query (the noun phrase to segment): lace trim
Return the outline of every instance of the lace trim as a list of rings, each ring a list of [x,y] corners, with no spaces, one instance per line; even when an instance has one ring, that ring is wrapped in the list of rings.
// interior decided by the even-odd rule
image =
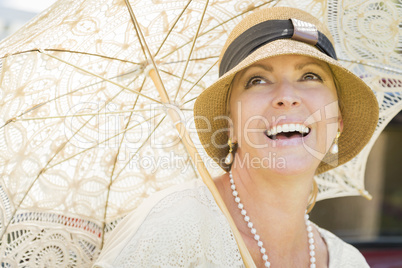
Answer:
[[[217,206],[211,194],[205,186],[197,187],[197,188],[174,193],[161,200],[151,211],[136,233],[120,254],[113,265],[120,267],[152,267],[156,265],[163,267],[194,267],[198,266],[219,267],[243,267],[244,265],[233,234],[225,218]]]

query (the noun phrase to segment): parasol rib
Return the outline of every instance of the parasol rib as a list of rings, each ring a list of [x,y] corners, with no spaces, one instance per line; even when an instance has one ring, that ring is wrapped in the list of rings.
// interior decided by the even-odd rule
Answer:
[[[117,133],[117,134],[106,139],[101,142],[97,143],[93,146],[82,151],[67,158],[63,159],[63,161],[58,162],[55,164],[51,166],[45,168],[42,170],[46,170],[52,168],[73,158],[85,152],[95,148],[100,145],[116,137],[117,137],[138,126],[142,124],[140,123],[137,124],[121,132]],[[149,121],[157,117],[162,114],[158,114],[153,117],[148,118],[148,119],[141,123],[143,123]]]
[[[193,90],[196,85],[198,85],[199,82],[204,78],[206,74],[210,72],[214,66],[218,63],[219,60],[217,60],[206,72],[202,74],[198,80],[194,83],[193,82],[193,86],[182,96],[181,101]]]
[[[24,201],[33,186],[38,180],[41,175],[47,170],[66,161],[72,157],[68,158],[49,167],[50,164],[53,160],[65,147],[75,136],[78,133],[88,124],[93,116],[83,124],[69,139],[60,146],[54,154],[48,161],[46,164],[40,171],[36,177],[29,186],[26,192],[16,207],[17,208],[13,211],[10,219],[1,233],[0,236],[1,238],[5,234],[15,215],[18,209]],[[106,102],[103,106],[99,111],[102,109],[122,92],[124,91],[124,88],[112,98]],[[59,60],[71,66],[71,64],[63,60],[49,54],[41,50],[40,52],[50,56],[51,57]],[[73,156],[73,157],[91,149],[95,148],[98,144],[97,145],[81,152]],[[4,126],[11,122],[17,121],[13,118],[8,120]],[[102,142],[102,143],[121,134],[122,132],[114,136]],[[73,66],[83,71],[88,72],[77,66]],[[128,131],[128,129],[124,131]],[[93,74],[96,76],[98,75]],[[159,101],[156,102],[160,103]]]
[[[183,71],[181,78],[177,87],[175,95],[173,101],[176,101],[180,89],[185,75],[187,70],[188,65],[196,43],[199,33],[202,24],[205,16],[206,10],[208,6],[209,0],[207,0],[205,3],[205,4],[201,17],[198,27],[193,39],[189,54],[188,55]]]
[[[196,165],[196,167],[206,185],[214,197],[217,204],[227,219],[237,242],[241,255],[246,267],[256,267],[254,262],[242,238],[240,233],[235,224],[222,198],[219,193],[213,180],[206,167],[202,161],[197,161],[200,157],[189,135],[183,122],[176,112],[169,109],[168,112],[173,122],[177,122],[175,125],[179,135],[187,151]],[[153,57],[146,43],[141,31],[139,31],[140,36],[150,57],[153,68],[149,68],[149,75],[154,83],[159,93],[163,103],[169,104],[170,100],[158,71]],[[125,0],[132,20],[134,24],[139,25],[132,9],[127,0]]]
[[[32,107],[26,110],[17,116],[8,120],[4,125],[0,126],[0,129],[4,127],[11,122],[24,121],[34,120],[45,119],[66,118],[80,116],[94,115],[98,115],[98,113],[94,114],[84,114],[82,115],[80,114],[60,116],[41,117],[29,118],[23,118],[19,119],[19,118],[28,113],[39,108],[44,105],[57,100],[63,97],[70,95],[79,91],[98,84],[103,83],[103,81],[93,83],[64,94],[58,96],[45,102],[43,102]],[[130,111],[119,111],[117,112],[106,112],[103,114],[112,114],[121,113],[132,112]],[[112,79],[120,77],[128,74],[132,72],[130,72],[122,75],[120,75],[110,78]],[[131,71],[134,72],[136,71]]]
[[[124,86],[109,79],[101,76],[89,71],[82,68],[66,61],[58,57],[45,52],[44,50],[40,50],[40,52],[50,57],[60,61],[77,69],[91,75],[101,79],[112,84],[124,89],[141,96],[157,103],[161,104],[161,102],[143,94],[137,91]]]
[[[116,58],[103,55],[85,52],[69,50],[57,49],[43,49],[43,51],[61,52],[65,52],[71,54],[79,54],[91,56],[95,56],[101,58],[119,61],[121,62],[134,64],[139,65],[141,65],[141,63],[132,62],[132,61],[121,59]],[[1,60],[10,56],[14,56],[27,53],[36,52],[41,52],[42,49],[32,49],[30,50],[20,51],[15,53],[9,54],[4,55],[0,57]]]
[[[186,101],[186,102],[183,103],[183,105],[196,100],[198,98],[196,97],[195,97],[191,99]]]
[[[95,148],[99,145],[122,134],[124,132],[121,132],[99,143],[92,147],[82,151],[81,152],[63,160],[51,166],[48,166],[49,164],[54,158],[64,147],[68,142],[64,143],[64,145],[60,147],[53,157],[49,160],[46,166],[42,169],[40,171],[29,187],[25,194],[19,203],[16,207],[17,208],[13,211],[9,221],[8,222],[5,226],[3,230],[0,234],[0,237],[4,237],[3,236],[7,231],[9,226],[13,220],[16,213],[18,209],[21,205],[35,183],[43,173],[47,170],[52,168],[74,157],[87,151]],[[144,143],[143,143],[139,149],[143,147],[145,143],[149,138],[152,135],[153,131]],[[139,125],[140,124],[137,124],[124,131],[125,132]],[[164,116],[161,120],[158,125],[163,121],[166,116]],[[145,121],[147,121],[151,120],[155,117],[151,117],[150,118]],[[102,237],[102,247],[103,245],[103,235]],[[161,114],[159,114],[155,116],[156,117],[160,115]],[[108,190],[108,194],[109,196],[109,192]]]
[[[176,78],[180,78],[179,76],[167,71],[163,70],[160,68],[159,67],[159,71],[166,74]],[[194,83],[194,82],[187,79],[185,79],[183,80],[194,85],[197,85],[197,84],[199,81],[198,79],[198,81]],[[202,88],[204,87],[202,87],[198,85],[201,89]]]
[[[217,28],[237,18],[238,17],[242,16],[247,13],[252,11],[255,9],[259,8],[272,2],[274,1],[272,0],[257,6],[251,9],[249,9],[232,17],[229,19],[219,24],[204,32],[199,35],[200,37],[207,34]],[[159,59],[163,59],[174,53],[176,51],[182,48],[190,43],[191,42],[187,42],[166,54]]]
[[[140,149],[144,146],[149,139],[164,120],[166,118],[166,114],[159,122],[141,145],[127,162],[116,176],[116,178],[119,177],[119,176],[121,173],[128,165],[132,160],[138,153]],[[105,220],[103,222],[102,232],[104,232],[106,226],[106,222],[107,210],[110,192],[110,188],[111,188],[113,181],[112,177],[111,176],[111,181],[108,187],[107,192],[106,202],[104,214],[104,218]],[[104,242],[104,235],[102,235],[101,248],[103,248]],[[114,168],[113,171],[114,173]]]
[[[113,183],[113,178],[116,166],[117,160],[120,154],[121,148],[122,145],[125,137],[126,131],[122,136],[120,140],[119,146],[114,160],[112,172],[111,173],[108,187],[107,192],[106,202],[104,216],[102,231],[103,232],[101,244],[101,247],[103,247],[104,241],[104,232],[106,224],[107,213],[107,209],[109,202],[109,198],[110,194],[111,186]],[[130,113],[130,115],[126,124],[125,129],[127,129],[131,121],[131,120],[133,113]],[[139,90],[139,91],[143,91],[142,90],[147,78],[146,75],[142,82],[142,84]],[[135,109],[138,99],[138,94],[135,101],[134,100],[133,109]],[[129,163],[131,160],[130,158]]]
[[[189,59],[189,61],[201,61],[209,59],[218,58],[220,57],[218,56],[208,56],[210,57],[196,58]],[[162,63],[159,64],[161,65],[166,65],[180,63],[185,62],[185,60],[176,60],[178,61],[173,61]]]
[[[212,178],[207,169],[202,161],[197,161],[200,157],[186,129],[186,128],[178,114],[169,109],[169,114],[172,118],[173,122],[179,122],[175,125],[186,149],[190,155],[194,163],[196,163],[196,167],[201,176],[203,181],[211,192],[217,204],[226,218],[227,218],[236,240],[239,247],[240,252],[246,267],[255,267],[254,262],[228,210],[222,198],[219,194],[218,190]],[[163,101],[168,103],[169,101],[168,97],[160,81],[157,77],[156,71],[153,69],[151,69],[149,74],[154,82],[156,87],[160,93]]]
[[[142,144],[136,151],[132,156],[128,162],[127,160],[127,162],[116,176],[116,178],[120,176],[121,172],[126,168],[132,159],[136,156],[139,151],[146,143],[152,135],[160,125],[166,117],[166,114],[155,127],[151,133],[150,133],[146,139]]]
[[[170,35],[177,23],[187,9],[189,5],[192,1],[193,0],[189,0],[185,7],[184,7],[182,11],[178,16],[172,26],[169,30],[166,36],[162,42],[158,49],[154,55],[155,58],[157,55],[160,51],[167,39]]]
[[[98,113],[87,113],[85,114],[77,114],[71,115],[57,116],[43,117],[27,118],[23,118],[19,119],[17,118],[13,121],[29,121],[36,120],[55,119],[62,119],[74,117],[92,116],[96,116],[100,114]],[[104,115],[121,114],[129,113],[142,112],[150,111],[148,110],[150,109],[137,109],[135,110],[128,110],[109,112],[105,112],[101,113]],[[190,109],[186,109],[184,110],[189,110],[190,112]]]
[[[342,61],[359,64],[366,66],[372,67],[381,70],[393,72],[397,74],[402,74],[402,70],[393,68],[391,67],[385,67],[381,66],[366,62],[357,60],[351,60],[343,58],[339,58],[340,61]]]
[[[147,62],[147,56],[144,45],[139,33],[141,32],[139,24],[134,23],[133,18],[133,16],[131,16],[131,18],[132,22],[138,38],[139,44],[140,42],[141,49],[146,60]],[[127,0],[125,0],[125,3],[128,10],[130,14],[131,15],[131,10],[132,12],[131,6]],[[146,44],[145,45],[146,47]]]
[[[73,139],[77,133],[79,133],[90,121],[94,116],[93,116],[85,122],[68,140],[62,145],[48,162],[44,168],[43,167],[43,171],[63,148],[64,150],[65,145],[71,141],[71,139]],[[110,99],[106,102],[105,103],[99,110],[100,111],[104,109],[102,108],[105,108],[107,104],[111,102],[125,90],[123,89],[114,96],[114,97]],[[110,139],[109,137],[108,141]],[[121,133],[117,134],[118,135]],[[82,153],[81,151],[80,153]]]

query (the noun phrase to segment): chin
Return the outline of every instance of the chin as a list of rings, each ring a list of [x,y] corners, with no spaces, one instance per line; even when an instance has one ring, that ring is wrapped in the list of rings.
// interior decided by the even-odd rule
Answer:
[[[321,161],[312,154],[307,151],[302,144],[295,146],[287,146],[272,148],[257,149],[249,148],[237,148],[236,157],[241,157],[234,163],[241,168],[262,169],[269,172],[287,176],[307,174],[314,174]]]
[[[308,173],[314,174],[321,161],[309,154],[307,154],[296,156],[296,155],[277,156],[274,162],[275,165],[271,166],[270,170],[277,174],[280,174],[286,176],[293,176],[305,174],[310,174]]]

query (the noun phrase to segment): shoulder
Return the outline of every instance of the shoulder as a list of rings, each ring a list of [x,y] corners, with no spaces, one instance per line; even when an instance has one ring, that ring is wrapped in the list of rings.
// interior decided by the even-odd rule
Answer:
[[[168,217],[172,217],[172,212],[175,211],[183,212],[187,211],[191,213],[190,208],[199,207],[205,207],[211,209],[204,212],[210,213],[218,211],[218,208],[211,193],[203,182],[199,180],[192,180],[192,181],[179,185],[174,186],[153,195],[144,205],[149,212],[150,215],[164,211],[169,210],[169,213],[165,214],[161,214],[161,216]]]
[[[364,257],[360,252],[360,251],[351,245],[345,242],[334,234],[320,227],[316,226],[327,245],[329,254],[329,268],[343,267],[344,268],[365,267],[369,267]]]
[[[201,181],[195,180],[190,182],[167,189],[157,193],[147,200],[134,212],[129,214],[116,228],[109,237],[97,263],[98,267],[151,267],[163,264],[167,266],[189,266],[193,263],[210,265],[214,263],[221,264],[226,261],[221,258],[226,257],[232,263],[234,259],[242,261],[227,220],[221,212],[208,188]],[[225,256],[218,253],[228,251],[234,254]]]

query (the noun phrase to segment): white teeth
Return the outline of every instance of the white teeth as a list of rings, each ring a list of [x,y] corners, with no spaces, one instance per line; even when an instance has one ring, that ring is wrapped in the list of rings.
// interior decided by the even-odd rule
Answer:
[[[295,124],[289,124],[289,131],[291,132],[296,131],[296,129]]]
[[[271,129],[267,131],[268,136],[273,136],[283,132],[292,132],[297,131],[303,134],[304,133],[309,133],[309,128],[301,124],[297,124],[291,123],[293,124],[285,124],[277,126],[272,127]]]

